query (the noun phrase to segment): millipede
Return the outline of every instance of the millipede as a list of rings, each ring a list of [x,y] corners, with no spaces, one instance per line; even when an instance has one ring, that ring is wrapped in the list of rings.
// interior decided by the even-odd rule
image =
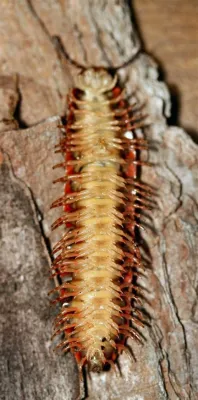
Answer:
[[[141,160],[141,151],[148,148],[146,139],[137,137],[136,130],[144,125],[144,116],[136,109],[135,104],[129,105],[124,98],[123,90],[117,83],[117,75],[112,76],[108,71],[102,68],[90,68],[80,73],[76,78],[76,87],[68,94],[68,116],[63,135],[55,151],[63,153],[64,161],[53,168],[62,167],[65,175],[55,180],[64,184],[64,195],[56,200],[51,207],[62,207],[62,214],[52,225],[53,230],[61,225],[65,227],[63,235],[53,249],[54,259],[52,266],[52,276],[58,278],[59,284],[49,293],[58,293],[53,303],[61,302],[62,307],[55,321],[54,336],[61,335],[61,342],[55,347],[65,352],[70,351],[75,355],[80,371],[86,364],[89,370],[99,372],[114,364],[121,352],[127,350],[127,337],[143,342],[138,328],[144,326],[144,320],[141,308],[141,289],[138,283],[138,277],[144,265],[136,237],[136,233],[140,226],[141,210],[150,206],[150,186],[140,181],[138,170],[148,162]]]

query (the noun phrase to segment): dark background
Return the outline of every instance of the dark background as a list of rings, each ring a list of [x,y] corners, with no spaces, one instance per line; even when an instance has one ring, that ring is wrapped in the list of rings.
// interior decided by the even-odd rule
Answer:
[[[194,140],[198,141],[198,43],[198,0],[147,0],[143,1],[135,0],[133,2],[138,29],[146,49],[156,60],[160,64],[162,75],[168,85],[172,95],[173,109],[171,124],[181,125],[191,136]]]

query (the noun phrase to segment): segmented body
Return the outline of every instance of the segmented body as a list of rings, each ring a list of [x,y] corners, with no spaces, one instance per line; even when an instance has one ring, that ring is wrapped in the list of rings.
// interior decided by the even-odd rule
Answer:
[[[135,230],[139,218],[138,209],[146,207],[147,202],[144,198],[146,186],[137,181],[137,166],[143,163],[137,159],[137,151],[147,145],[143,139],[126,139],[125,132],[138,127],[137,116],[129,117],[130,113],[125,104],[121,90],[115,86],[117,80],[102,69],[90,69],[78,76],[76,87],[69,96],[69,114],[65,138],[61,141],[59,150],[65,154],[65,162],[59,166],[65,167],[66,175],[57,181],[65,181],[65,195],[53,203],[52,207],[63,206],[63,215],[54,223],[53,229],[62,224],[66,226],[65,234],[55,247],[54,251],[57,255],[52,265],[53,275],[61,276],[62,282],[54,291],[59,292],[56,300],[64,304],[56,320],[55,334],[65,332],[65,337],[58,347],[62,347],[64,352],[70,349],[75,355],[80,367],[87,363],[91,370],[100,371],[106,363],[111,364],[125,347],[127,336],[141,339],[133,324],[142,325],[140,312],[135,305],[138,300],[138,287],[136,283],[138,272],[142,266],[140,252],[135,240]]]

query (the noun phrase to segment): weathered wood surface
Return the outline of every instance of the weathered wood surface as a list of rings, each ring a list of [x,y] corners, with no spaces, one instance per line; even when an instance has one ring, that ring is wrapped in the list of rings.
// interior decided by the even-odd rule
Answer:
[[[167,127],[166,118],[169,114],[170,103],[169,94],[164,83],[158,81],[157,67],[153,61],[142,52],[132,61],[141,48],[131,20],[131,10],[125,1],[52,1],[42,2],[38,0],[14,2],[10,0],[1,2],[0,98],[1,102],[0,145],[3,152],[1,159],[1,224],[2,228],[1,263],[1,339],[2,343],[0,367],[2,379],[0,399],[75,400],[79,392],[78,374],[72,356],[59,356],[53,353],[50,341],[52,320],[55,310],[49,309],[47,293],[53,285],[48,279],[50,243],[56,239],[50,235],[50,225],[56,214],[49,210],[49,205],[61,192],[61,185],[54,187],[51,182],[59,173],[51,168],[62,156],[53,154],[53,149],[61,133],[57,126],[65,112],[66,96],[78,70],[71,60],[83,66],[98,65],[117,69],[122,84],[126,86],[128,98],[132,102],[134,91],[141,104],[145,102],[148,126],[145,130],[145,135],[151,142],[150,159],[155,166],[142,170],[143,179],[159,189],[158,207],[150,214],[149,228],[144,235],[144,246],[151,259],[151,266],[141,278],[141,285],[145,287],[145,308],[150,317],[150,326],[144,328],[145,344],[142,348],[129,340],[137,361],[129,360],[124,354],[120,358],[121,376],[112,371],[88,377],[88,399],[93,400],[126,400],[198,399],[197,368],[198,333],[196,245],[197,233],[197,147],[182,129]]]

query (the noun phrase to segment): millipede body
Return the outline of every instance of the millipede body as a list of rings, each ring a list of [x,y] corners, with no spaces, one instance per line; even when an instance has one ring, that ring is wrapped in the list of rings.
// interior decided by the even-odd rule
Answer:
[[[62,281],[53,291],[59,295],[54,301],[62,304],[61,310],[55,321],[55,333],[63,336],[61,343],[56,346],[65,352],[71,350],[74,354],[80,368],[87,363],[90,370],[99,372],[108,364],[113,364],[120,352],[126,349],[126,340],[129,336],[138,340],[142,340],[136,328],[137,325],[143,326],[141,313],[138,306],[139,298],[139,288],[137,282],[139,271],[142,267],[140,251],[136,242],[136,230],[139,225],[139,210],[145,208],[150,201],[144,197],[149,193],[148,187],[137,179],[138,166],[144,164],[139,157],[139,150],[146,148],[146,141],[135,137],[135,129],[142,125],[141,118],[135,111],[135,107],[128,107],[123,99],[123,91],[116,85],[117,77],[112,77],[106,70],[90,68],[76,77],[76,88],[72,90],[68,97],[69,113],[64,136],[56,149],[64,154],[64,162],[54,167],[64,168],[64,176],[55,181],[64,183],[64,195],[53,203],[52,207],[62,206],[62,215],[53,225],[53,230],[60,225],[65,225],[65,232],[53,250],[55,255],[51,273]],[[132,134],[129,139],[125,132]]]

